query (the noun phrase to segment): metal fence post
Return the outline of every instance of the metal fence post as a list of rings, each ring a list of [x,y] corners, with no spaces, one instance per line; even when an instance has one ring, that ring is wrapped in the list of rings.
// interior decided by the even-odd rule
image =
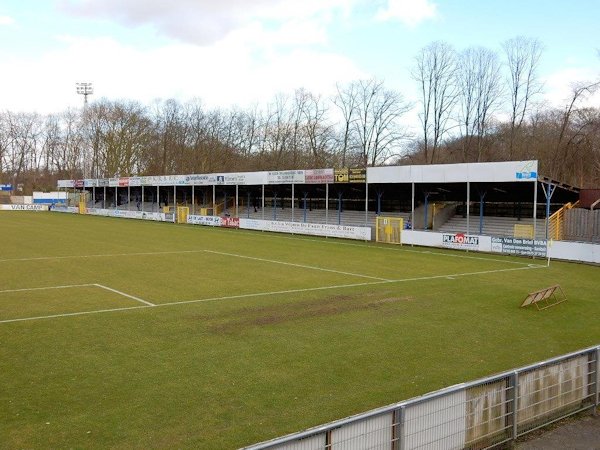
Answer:
[[[401,406],[398,410],[396,415],[398,420],[398,423],[396,427],[397,433],[397,442],[398,444],[394,447],[398,450],[404,450],[404,440],[405,428],[404,424],[405,420],[405,406]]]
[[[597,347],[595,351],[596,366],[595,369],[595,406],[593,410],[593,415],[598,415],[598,409],[600,406],[600,347]]]
[[[511,398],[512,404],[512,433],[513,445],[516,440],[518,436],[518,397],[517,393],[518,389],[518,372],[514,371],[510,379],[512,386]]]

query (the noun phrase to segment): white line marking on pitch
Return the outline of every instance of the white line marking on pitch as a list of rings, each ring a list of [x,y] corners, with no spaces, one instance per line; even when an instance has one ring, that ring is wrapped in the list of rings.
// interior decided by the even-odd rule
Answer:
[[[76,284],[74,285],[70,285],[50,286],[46,287],[28,288],[15,289],[1,290],[0,293],[20,292],[31,291],[43,290],[56,289],[63,289],[80,287],[84,287],[97,286],[96,284]]]
[[[490,258],[467,255],[459,255],[452,253],[445,253],[437,251],[407,249],[408,243],[400,247],[394,246],[383,247],[385,246],[370,245],[375,242],[363,243],[344,242],[336,239],[315,239],[307,236],[295,235],[292,236],[280,234],[274,232],[267,235],[270,238],[275,238],[291,240],[312,242],[335,245],[374,249],[396,252],[405,252],[421,254],[429,254],[453,258],[458,258],[497,262],[501,262],[509,264],[524,265],[532,265],[538,267],[544,267],[542,264],[538,265],[517,261],[508,261],[496,258]],[[231,232],[231,229],[222,229],[214,227],[210,231],[224,233]],[[258,232],[251,230],[244,230],[240,229],[235,231],[249,235],[253,235]],[[446,249],[449,250],[457,250],[455,249]]]
[[[219,255],[228,256],[258,261],[271,263],[302,268],[321,271],[366,278],[381,281],[393,281],[388,279],[360,274],[324,268],[320,267],[288,262],[255,257],[223,252],[209,250],[205,250],[205,252]]]
[[[283,239],[321,243],[325,244],[346,246],[397,252],[404,252],[420,254],[428,254],[446,257],[467,259],[496,262],[519,265],[542,267],[544,266],[524,262],[482,257],[432,251],[423,251],[405,248],[376,246],[367,244],[360,244],[323,239],[321,240],[301,237],[283,236],[274,234],[268,236]],[[0,263],[5,262],[19,262],[85,258],[117,257],[124,256],[146,256],[176,254],[197,253],[201,253],[206,250],[183,250],[179,251],[138,252],[126,253],[104,254],[82,255],[50,256],[26,258],[16,258],[0,259]],[[232,230],[224,230],[216,229],[215,232],[229,232]],[[246,231],[248,235],[255,233],[248,230],[238,230],[241,232]]]
[[[180,251],[170,251],[148,252],[117,253],[113,254],[104,254],[82,255],[51,256],[24,258],[18,258],[0,259],[0,262],[15,262],[32,261],[55,260],[66,259],[89,258],[111,257],[130,256],[146,256],[159,255],[174,254],[197,253],[203,252],[205,250],[182,250]]]
[[[385,284],[438,279],[452,277],[470,276],[512,271],[536,269],[543,269],[547,266],[538,266],[532,267],[526,266],[516,268],[491,270],[485,271],[420,277],[392,280],[378,281],[359,283],[298,289],[255,293],[192,300],[171,302],[151,305],[149,304],[139,306],[89,311],[69,313],[14,319],[0,320],[0,324],[6,323],[37,320],[66,317],[131,310],[155,307],[180,305],[213,301],[236,299],[294,293],[355,287]]]
[[[52,315],[21,318],[2,320],[1,319],[0,324],[5,323],[17,322],[38,320],[56,318],[68,317],[86,315],[105,313],[139,309],[146,308],[150,308],[150,306],[143,305],[139,306],[126,307],[109,309],[88,311],[69,313],[65,313]]]
[[[140,302],[149,306],[156,306],[156,305],[152,303],[142,299],[115,289],[99,284],[94,284],[94,286],[116,293],[120,295],[134,300]]]
[[[394,280],[385,280],[370,282],[318,287],[265,292],[211,298],[163,303],[156,304],[156,307],[205,302],[222,300],[274,295],[315,291],[333,289],[340,289],[344,288],[397,283],[416,281],[420,281],[449,278],[450,277],[456,277],[480,275],[503,272],[526,270],[539,268],[542,269],[547,266],[538,266],[536,267],[521,267],[505,269],[499,269],[484,271],[431,276],[407,278]]]
[[[60,259],[91,258],[126,256],[150,256],[172,254],[183,254],[204,253],[204,252],[249,259],[260,261],[292,266],[309,269],[324,271],[346,275],[349,275],[378,280],[387,281],[387,279],[360,274],[329,269],[319,267],[279,261],[228,253],[202,249],[202,250],[165,251],[157,252],[140,252],[116,254],[75,255],[71,256],[40,257],[28,258],[8,259],[0,260],[0,262],[33,261]]]

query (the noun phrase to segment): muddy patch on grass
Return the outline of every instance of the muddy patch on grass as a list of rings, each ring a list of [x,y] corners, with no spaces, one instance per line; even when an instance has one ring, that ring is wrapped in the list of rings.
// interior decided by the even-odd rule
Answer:
[[[413,301],[414,297],[390,297],[368,300],[374,296],[371,294],[358,296],[340,295],[319,299],[296,302],[287,304],[266,306],[254,308],[244,308],[231,313],[226,317],[213,317],[212,321],[220,322],[208,327],[209,331],[219,334],[225,334],[236,333],[248,328],[277,325],[306,319],[338,316],[343,314],[385,308],[391,309],[398,304]]]

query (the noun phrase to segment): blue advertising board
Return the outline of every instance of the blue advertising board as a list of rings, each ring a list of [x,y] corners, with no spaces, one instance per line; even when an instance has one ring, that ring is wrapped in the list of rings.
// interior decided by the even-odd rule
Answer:
[[[8,184],[0,184],[0,191],[12,191],[12,185]]]

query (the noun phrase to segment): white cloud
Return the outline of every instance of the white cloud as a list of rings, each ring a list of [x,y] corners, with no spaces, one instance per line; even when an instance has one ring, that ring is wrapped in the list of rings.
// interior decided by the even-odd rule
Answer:
[[[343,13],[348,11],[353,4],[362,0],[251,0],[174,0],[167,2],[160,0],[130,0],[126,2],[119,0],[63,0],[60,7],[68,13],[89,18],[105,18],[129,26],[151,25],[163,35],[185,42],[204,45],[212,44],[224,38],[230,33],[244,28],[255,22],[261,22],[265,28],[282,28],[289,24],[293,25],[299,22],[315,21],[319,22],[328,21],[335,12]]]
[[[408,26],[413,27],[428,19],[436,18],[437,14],[437,6],[429,0],[388,0],[387,7],[379,10],[376,16],[377,19],[383,21],[396,20]]]
[[[0,16],[0,26],[7,26],[15,24],[15,22],[14,18],[7,16]]]
[[[573,87],[592,83],[600,80],[600,66],[595,71],[593,67],[567,67],[551,74],[544,80],[544,84],[545,98],[551,106],[560,108],[565,106],[571,99],[573,95]],[[600,102],[600,88],[592,95],[586,96],[580,104],[582,106],[588,106],[597,107]]]
[[[146,104],[157,98],[175,98],[183,101],[199,97],[209,106],[247,106],[253,104],[265,105],[278,92],[291,93],[295,88],[304,87],[313,92],[326,95],[334,92],[336,82],[345,82],[365,76],[350,59],[339,55],[305,48],[284,52],[271,48],[263,51],[258,47],[248,47],[245,39],[266,40],[260,27],[250,28],[233,35],[208,48],[179,43],[147,50],[123,45],[111,38],[84,38],[69,36],[60,37],[61,47],[37,59],[26,59],[22,56],[0,61],[0,70],[4,75],[0,88],[1,108],[18,111],[58,112],[70,107],[81,107],[82,99],[75,93],[75,83],[85,81],[94,83],[94,94],[91,100],[100,98],[137,100]]]

